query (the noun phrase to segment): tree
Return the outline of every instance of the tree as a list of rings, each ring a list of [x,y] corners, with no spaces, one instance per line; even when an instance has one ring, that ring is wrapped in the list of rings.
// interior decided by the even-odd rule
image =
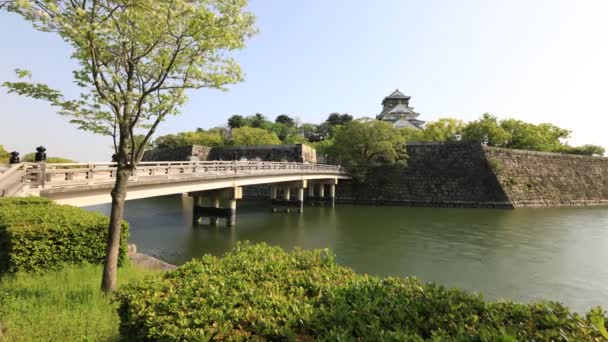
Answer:
[[[298,128],[298,133],[303,136],[307,138],[316,133],[318,133],[317,130],[318,125],[309,123],[302,123]]]
[[[247,117],[247,119],[249,122],[249,126],[256,128],[262,128],[260,129],[270,130],[273,124],[271,121],[267,120],[266,116],[260,113],[256,113],[255,115]]]
[[[478,141],[487,146],[504,147],[511,138],[511,134],[501,127],[496,117],[486,113],[478,120],[467,123],[462,131],[462,140],[469,141]]]
[[[464,125],[462,121],[456,119],[450,118],[442,118],[436,121],[427,123],[421,133],[421,137],[423,141],[436,141],[440,142],[449,141],[457,141],[461,139],[462,132]]]
[[[289,116],[285,114],[281,114],[275,118],[275,123],[280,124],[282,124],[286,126],[291,127],[295,126],[295,120]]]
[[[3,145],[0,145],[0,165],[9,163],[10,153],[4,149]]]
[[[277,136],[276,134],[265,130],[260,128],[248,127],[242,127],[240,128],[233,129],[232,134],[232,145],[237,146],[245,146],[266,145],[270,145],[281,144],[281,140]]]
[[[562,140],[566,139],[570,136],[570,131],[558,127],[552,124],[545,123],[536,125],[513,119],[505,119],[500,122],[500,126],[511,136],[505,147],[517,149],[531,150],[551,152],[557,152],[563,150],[564,144]]]
[[[344,126],[335,133],[333,146],[330,150],[333,156],[341,159],[342,163],[351,173],[356,180],[360,181],[364,181],[368,173],[372,168],[383,165],[406,165],[407,159],[406,143],[401,134],[399,129],[395,128],[389,123],[376,120],[356,120]]]
[[[331,113],[326,121],[330,126],[345,125],[349,123],[354,119],[351,115],[347,114]]]
[[[52,0],[23,1],[19,0],[3,0],[2,8],[20,15],[40,31],[56,33],[73,47],[72,57],[79,67],[73,73],[76,83],[83,91],[78,99],[66,99],[61,92],[44,85],[25,81],[3,83],[11,92],[44,100],[57,107],[60,114],[67,115],[79,128],[112,137],[117,158],[116,182],[111,193],[112,199],[107,249],[102,278],[102,291],[109,292],[115,289],[121,224],[129,176],[141,159],[145,147],[160,123],[169,116],[177,114],[186,100],[186,90],[204,88],[222,89],[224,85],[239,82],[242,78],[241,69],[226,52],[244,47],[245,39],[255,33],[254,16],[244,10],[247,0],[72,0],[68,1]],[[144,133],[145,139],[133,149],[137,131]],[[28,71],[18,70],[19,77],[32,76]]]
[[[228,125],[231,129],[238,128],[246,126],[250,125],[249,124],[245,118],[243,116],[239,115],[232,115],[228,120]]]

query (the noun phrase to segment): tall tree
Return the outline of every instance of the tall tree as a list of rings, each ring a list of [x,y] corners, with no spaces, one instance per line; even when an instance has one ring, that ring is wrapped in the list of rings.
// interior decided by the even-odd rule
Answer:
[[[241,115],[232,115],[228,120],[228,125],[231,129],[243,127],[248,125],[248,123],[246,119]]]
[[[399,129],[395,128],[389,123],[377,120],[356,120],[342,127],[335,133],[333,145],[330,150],[331,154],[336,158],[340,159],[345,167],[352,173],[354,178],[359,181],[364,181],[367,175],[372,168],[382,165],[405,165],[407,162],[407,155],[406,142]]]
[[[285,114],[281,114],[275,118],[275,123],[280,124],[282,124],[291,127],[295,126],[295,120],[291,117]]]
[[[462,140],[469,141],[477,141],[489,146],[504,147],[508,143],[511,138],[511,134],[501,127],[496,117],[486,113],[478,120],[467,123],[462,131]]]
[[[462,121],[456,119],[450,118],[441,118],[439,120],[427,123],[422,131],[422,141],[457,141],[461,138],[462,132],[464,125]]]
[[[353,118],[350,114],[331,113],[326,121],[330,126],[343,125],[345,125],[349,123],[353,120]]]
[[[115,289],[121,224],[129,175],[139,162],[148,143],[159,124],[169,116],[177,114],[186,100],[186,90],[207,87],[221,89],[227,84],[239,82],[242,78],[241,70],[234,60],[227,55],[227,51],[244,47],[245,39],[255,33],[254,16],[245,10],[247,0],[40,0],[29,1],[17,0],[5,0],[1,2],[2,8],[20,15],[40,31],[56,33],[73,47],[72,57],[79,67],[74,72],[75,83],[83,89],[78,99],[66,99],[61,92],[45,85],[25,81],[4,83],[10,92],[48,101],[80,128],[113,137],[117,158],[117,170],[115,184],[111,193],[112,203],[105,262],[102,279],[102,291],[109,292]],[[143,132],[145,138],[135,147],[137,131]],[[29,76],[29,72],[18,70],[19,77]]]

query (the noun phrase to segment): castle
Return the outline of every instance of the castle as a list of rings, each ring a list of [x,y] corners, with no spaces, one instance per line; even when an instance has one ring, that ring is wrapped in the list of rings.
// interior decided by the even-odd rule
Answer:
[[[397,89],[391,94],[383,99],[382,103],[383,109],[381,113],[377,117],[378,120],[386,121],[392,123],[394,127],[403,128],[422,129],[424,122],[416,118],[421,114],[415,112],[409,105],[410,96],[406,96]]]

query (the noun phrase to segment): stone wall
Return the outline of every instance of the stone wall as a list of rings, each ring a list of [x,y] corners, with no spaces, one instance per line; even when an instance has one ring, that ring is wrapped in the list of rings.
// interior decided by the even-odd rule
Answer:
[[[486,159],[481,145],[472,143],[412,143],[407,146],[409,158],[407,167],[381,167],[372,171],[363,184],[354,182],[340,182],[337,187],[337,198],[338,202],[369,204],[395,204],[419,206],[474,207],[492,207],[511,208],[511,204]]]
[[[210,147],[201,145],[193,145],[189,146],[172,148],[158,148],[146,151],[141,161],[203,161],[208,160],[211,149]]]
[[[510,201],[516,207],[574,206],[591,205],[608,205],[608,158],[593,157],[563,154],[516,150],[498,148],[484,147],[484,151],[487,158]]]
[[[337,188],[337,198],[338,202],[379,204],[395,204],[429,206],[466,207],[497,207],[501,208],[567,206],[608,205],[608,158],[595,157],[484,147],[477,143],[417,143],[408,145],[409,162],[407,167],[382,167],[374,170],[363,185],[352,182],[341,182]]]
[[[303,162],[316,163],[316,153],[315,149],[309,146],[301,144],[293,145],[266,145],[254,146],[232,147],[223,147],[213,148],[201,145],[194,145],[182,147],[157,149],[153,149],[145,152],[142,161],[194,161],[217,160],[247,160],[282,161],[289,162]]]

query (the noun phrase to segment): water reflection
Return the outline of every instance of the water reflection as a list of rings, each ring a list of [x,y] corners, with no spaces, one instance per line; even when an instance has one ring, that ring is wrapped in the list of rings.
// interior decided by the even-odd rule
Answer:
[[[131,201],[127,203],[127,217],[132,227],[131,241],[138,245],[138,249],[172,263],[178,264],[207,253],[219,255],[233,248],[238,240],[262,241],[288,248],[299,246],[303,248],[329,248],[336,252],[339,262],[362,272],[379,275],[415,276],[425,280],[482,292],[488,299],[511,298],[521,302],[546,298],[559,300],[580,311],[599,304],[608,307],[608,270],[604,265],[608,255],[608,208],[523,209],[517,210],[409,208],[399,207],[339,206],[334,209],[323,207],[306,207],[303,214],[271,214],[269,204],[262,202],[239,202],[236,228],[227,228],[222,224],[216,227],[192,225],[192,199],[178,196]],[[90,209],[109,212],[109,206],[97,206]]]

